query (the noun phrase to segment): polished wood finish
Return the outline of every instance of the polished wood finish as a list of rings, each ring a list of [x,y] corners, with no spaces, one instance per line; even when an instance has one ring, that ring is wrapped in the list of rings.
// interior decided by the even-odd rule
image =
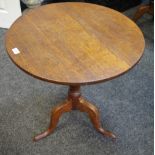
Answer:
[[[14,23],[8,31],[6,35],[6,47],[9,55],[13,62],[20,68],[29,74],[37,78],[54,83],[63,84],[70,86],[69,88],[68,97],[65,102],[53,109],[52,111],[50,124],[48,129],[34,138],[34,142],[47,136],[54,131],[60,117],[64,112],[68,112],[72,110],[79,110],[88,114],[92,123],[96,129],[98,131],[104,135],[114,138],[117,137],[112,133],[102,128],[100,122],[98,109],[82,97],[81,98],[80,86],[82,85],[95,83],[108,80],[118,76],[126,72],[134,66],[140,59],[143,53],[144,45],[144,39],[142,33],[135,23],[120,13],[111,9],[93,4],[83,3],[58,3],[42,6],[27,12]],[[17,48],[20,52],[19,54],[14,54],[12,50],[13,48]]]
[[[65,101],[65,102],[60,105],[57,106],[53,109],[51,113],[51,117],[50,124],[47,130],[47,131],[44,132],[36,136],[35,136],[33,140],[36,141],[37,141],[47,136],[53,132],[56,127],[57,124],[61,115],[65,112],[68,112],[72,110],[72,102],[68,100]]]
[[[151,3],[147,5],[141,5],[136,12],[133,18],[133,19],[135,22],[139,19],[145,14],[147,13],[153,15],[154,17],[154,0],[153,2],[149,2]]]
[[[142,56],[144,47],[144,40],[143,35],[137,25],[127,17],[120,13],[111,9],[102,6],[86,3],[78,3],[58,3],[42,6],[26,13],[13,24],[7,33],[6,38],[6,46],[8,53],[15,64],[28,73],[43,80],[55,83],[70,85],[87,84],[108,80],[123,74],[134,66]],[[17,55],[13,54],[12,49],[16,47],[22,52]]]
[[[57,124],[60,117],[64,112],[68,112],[72,110],[79,110],[82,112],[87,112],[93,125],[95,129],[101,133],[102,134],[109,137],[116,138],[116,137],[113,133],[102,128],[100,122],[99,116],[99,112],[97,108],[92,104],[86,100],[82,97],[81,98],[80,86],[70,86],[69,89],[68,94],[68,98],[65,102],[60,105],[57,106],[52,110],[50,124],[48,129],[44,132],[34,137],[33,141],[37,141],[49,135],[53,132],[56,127]]]

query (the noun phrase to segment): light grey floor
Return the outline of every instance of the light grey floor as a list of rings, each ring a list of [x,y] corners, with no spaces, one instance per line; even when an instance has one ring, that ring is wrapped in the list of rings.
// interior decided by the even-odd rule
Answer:
[[[118,138],[115,142],[108,138],[105,138],[94,130],[86,114],[76,111],[64,114],[61,118],[57,128],[52,135],[36,143],[32,143],[32,137],[46,128],[48,125],[50,113],[50,109],[65,98],[67,93],[67,87],[48,83],[34,79],[20,70],[11,62],[6,53],[4,45],[4,37],[6,30],[0,28],[0,155],[87,155],[153,155],[153,47],[154,49],[153,40],[153,21],[149,15],[145,15],[138,23],[139,26],[144,33],[146,44],[144,55],[139,64],[133,69],[126,74],[118,78],[108,82],[90,86],[85,86],[82,90],[84,95],[91,101],[100,108],[101,114],[101,118],[103,126],[114,132]],[[133,16],[134,10],[130,10],[125,13],[129,16]]]

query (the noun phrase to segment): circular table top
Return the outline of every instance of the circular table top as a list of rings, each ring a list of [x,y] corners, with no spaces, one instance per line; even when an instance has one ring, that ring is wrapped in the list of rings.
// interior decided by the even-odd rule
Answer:
[[[9,55],[15,64],[23,70],[31,75],[43,80],[55,83],[70,85],[87,84],[108,80],[123,74],[134,66],[142,56],[144,47],[144,40],[143,35],[137,25],[128,18],[120,13],[111,9],[102,6],[86,3],[68,2],[66,3],[56,3],[39,7],[28,12],[22,16],[11,26],[6,35],[6,47]]]

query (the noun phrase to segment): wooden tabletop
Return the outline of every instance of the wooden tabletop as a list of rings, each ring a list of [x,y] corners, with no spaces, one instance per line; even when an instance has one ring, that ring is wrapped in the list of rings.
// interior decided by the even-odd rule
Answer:
[[[133,67],[140,59],[143,53],[145,43],[142,32],[140,30],[137,25],[124,15],[118,12],[108,8],[94,4],[74,2],[67,2],[65,3],[56,3],[42,6],[27,12],[14,23],[8,31],[6,35],[6,47],[9,55],[15,64],[23,70],[31,75],[43,80],[55,83],[70,85],[87,84],[108,80],[118,76],[124,73]]]

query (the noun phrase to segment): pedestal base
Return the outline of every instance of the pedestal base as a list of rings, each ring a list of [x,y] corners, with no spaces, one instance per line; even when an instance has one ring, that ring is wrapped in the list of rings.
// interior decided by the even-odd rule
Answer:
[[[116,137],[113,133],[102,128],[100,123],[99,112],[97,108],[92,104],[83,98],[81,96],[80,90],[80,86],[70,86],[68,94],[68,99],[64,102],[61,104],[57,106],[52,110],[50,124],[47,130],[44,132],[36,136],[36,137],[32,140],[37,141],[47,136],[53,132],[56,127],[57,124],[62,113],[71,111],[72,110],[79,110],[82,112],[87,112],[93,125],[96,130],[100,132],[100,133],[104,135],[112,138],[116,138]]]

